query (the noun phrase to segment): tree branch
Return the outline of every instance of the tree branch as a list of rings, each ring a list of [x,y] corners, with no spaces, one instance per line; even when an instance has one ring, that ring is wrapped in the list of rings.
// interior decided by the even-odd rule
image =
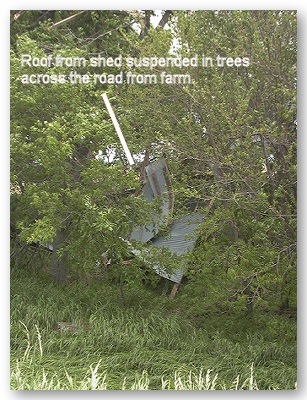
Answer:
[[[81,11],[75,14],[60,21],[48,27],[48,30],[50,30],[63,24],[69,22],[74,19],[76,18],[85,12],[87,10],[82,10],[84,11]]]
[[[171,10],[166,10],[163,15],[161,19],[158,24],[158,26],[162,27],[163,28],[167,23],[169,19],[169,18],[173,11]]]

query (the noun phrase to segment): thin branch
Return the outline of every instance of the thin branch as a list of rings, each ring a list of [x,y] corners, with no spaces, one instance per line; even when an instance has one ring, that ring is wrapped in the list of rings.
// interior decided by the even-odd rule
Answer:
[[[82,10],[84,11],[81,11],[75,14],[60,21],[48,27],[49,31],[50,30],[63,24],[69,22],[74,19],[76,18],[85,12],[87,10]]]

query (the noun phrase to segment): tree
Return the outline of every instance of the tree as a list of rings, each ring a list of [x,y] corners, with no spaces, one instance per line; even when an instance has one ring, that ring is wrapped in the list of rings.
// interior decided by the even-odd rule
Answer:
[[[146,152],[150,159],[166,156],[171,174],[176,201],[175,216],[186,213],[191,202],[206,216],[199,230],[198,244],[190,259],[181,298],[196,312],[219,309],[246,308],[250,314],[255,307],[271,310],[285,310],[296,305],[296,12],[289,11],[165,11],[157,28],[153,29],[150,23],[151,10],[142,12],[120,11],[87,11],[77,16],[77,11],[34,12],[22,14],[12,25],[11,82],[11,168],[13,189],[12,220],[21,232],[21,239],[29,241],[53,241],[59,251],[55,252],[54,269],[59,264],[58,280],[63,280],[64,267],[92,268],[102,253],[108,252],[116,262],[127,256],[127,246],[121,239],[136,225],[145,222],[151,208],[135,192],[140,186],[138,171],[127,167],[108,115],[101,101],[101,90],[107,90],[133,155]],[[107,54],[114,58],[120,54],[134,57],[169,56],[198,57],[198,67],[168,68],[169,74],[188,73],[191,77],[191,84],[98,85],[22,85],[19,79],[21,75],[20,55],[29,53],[39,56],[58,52],[67,55]],[[113,163],[105,162],[110,146],[116,151]],[[50,19],[30,31],[30,25],[45,17]],[[175,37],[177,46],[176,54],[169,52]],[[79,68],[81,72],[92,74],[95,70]],[[64,69],[56,66],[55,73],[64,73]],[[138,73],[147,73],[149,69],[139,68]],[[136,23],[140,23],[140,34],[134,28]],[[111,66],[108,71],[113,74],[118,70]],[[164,68],[156,68],[154,72],[159,74]],[[170,29],[164,29],[167,20]],[[203,56],[208,65],[202,65]]]
[[[27,85],[21,83],[21,75],[33,72],[33,68],[22,68],[20,61],[22,54],[30,54],[34,57],[43,57],[47,54],[56,54],[60,52],[61,56],[87,55],[89,51],[102,51],[101,45],[113,55],[120,51],[129,51],[126,40],[119,31],[120,26],[128,26],[130,22],[129,15],[119,26],[117,16],[108,11],[87,13],[85,22],[81,26],[49,30],[49,20],[30,33],[25,32],[12,41],[11,64],[11,180],[13,189],[11,205],[12,225],[19,230],[21,241],[53,243],[53,272],[58,282],[64,283],[68,269],[73,268],[85,269],[94,267],[102,254],[108,251],[110,257],[117,261],[126,247],[121,238],[125,237],[135,224],[139,224],[149,211],[147,205],[142,198],[135,198],[134,191],[140,185],[137,171],[129,169],[124,160],[114,129],[101,98],[101,90],[107,90],[106,86],[98,89],[91,85],[55,84]],[[103,39],[98,42],[88,37],[92,22],[97,18],[106,20],[105,29],[110,29],[116,37],[110,40],[102,34]],[[111,164],[105,162],[109,147],[113,143],[117,150],[116,157]],[[57,75],[67,73],[64,67],[54,66],[51,71]],[[36,67],[37,73],[45,73],[44,67]],[[76,41],[82,44],[81,51]],[[75,33],[81,35],[77,39]],[[63,39],[63,29],[66,35]]]
[[[184,11],[177,14],[176,27],[183,54],[218,55],[222,57],[249,57],[250,65],[245,68],[228,67],[192,69],[195,84],[188,87],[186,104],[192,118],[197,119],[199,127],[190,141],[190,146],[185,142],[181,150],[184,157],[191,160],[193,179],[191,175],[188,180],[191,189],[199,200],[205,204],[204,210],[207,215],[191,272],[189,287],[201,300],[198,304],[203,311],[216,304],[228,308],[243,302],[250,312],[254,304],[258,303],[269,309],[285,309],[296,304],[296,13],[291,11]],[[206,179],[209,173],[212,179]]]

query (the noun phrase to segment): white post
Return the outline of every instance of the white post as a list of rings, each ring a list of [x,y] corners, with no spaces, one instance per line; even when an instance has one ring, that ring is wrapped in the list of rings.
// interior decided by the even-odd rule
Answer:
[[[108,111],[111,117],[114,126],[118,135],[127,158],[130,165],[134,165],[134,161],[129,150],[126,142],[114,113],[111,106],[106,93],[103,93],[102,96],[106,105]]]

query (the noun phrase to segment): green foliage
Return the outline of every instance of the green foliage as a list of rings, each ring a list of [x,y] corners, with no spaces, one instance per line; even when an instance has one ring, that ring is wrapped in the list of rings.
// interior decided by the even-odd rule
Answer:
[[[62,56],[83,55],[74,42],[72,33],[63,38],[59,32],[46,37],[48,23],[38,27],[34,33],[25,33],[15,38],[14,47],[11,56],[11,99],[12,103],[11,116],[11,182],[16,188],[11,211],[16,228],[20,231],[20,240],[28,242],[59,242],[59,237],[64,238],[55,248],[56,255],[65,257],[65,269],[93,269],[103,253],[108,250],[113,259],[123,257],[123,251],[127,252],[121,238],[127,238],[133,227],[143,223],[151,214],[148,204],[140,198],[135,199],[134,192],[140,185],[136,171],[129,170],[123,165],[120,146],[116,143],[117,155],[113,163],[107,164],[102,160],[110,145],[117,142],[115,133],[101,99],[100,93],[90,86],[64,84],[60,85],[22,85],[20,79],[21,73],[29,73],[28,69],[20,66],[20,54],[29,54],[39,57],[45,56],[45,49],[42,43],[48,46],[48,52],[59,52],[56,37],[61,43],[60,51]],[[57,74],[64,72],[62,67],[54,67],[53,72]],[[92,18],[96,21],[99,12],[93,12]],[[38,67],[37,73],[45,72],[43,67]],[[108,22],[117,23],[109,18]],[[111,44],[107,40],[105,46]],[[86,51],[91,50],[88,45]]]
[[[24,242],[42,241],[54,243],[53,266],[67,272],[88,270],[93,271],[106,251],[114,263],[108,274],[122,285],[138,287],[145,276],[139,262],[123,266],[121,262],[131,256],[126,240],[134,226],[142,226],[154,218],[157,204],[150,205],[134,194],[141,189],[138,167],[129,169],[101,97],[102,90],[107,92],[133,154],[143,154],[147,148],[151,159],[166,157],[171,174],[176,201],[175,216],[185,213],[192,202],[205,217],[195,251],[185,262],[188,268],[181,298],[193,315],[211,312],[246,312],[250,315],[256,311],[296,312],[296,173],[296,92],[297,24],[295,11],[232,11],[222,10],[174,11],[169,23],[173,29],[144,29],[146,13],[102,10],[84,12],[67,24],[61,24],[52,30],[48,27],[74,14],[72,10],[61,11],[27,11],[19,16],[12,10],[11,17],[18,18],[11,24],[11,220],[15,237]],[[196,67],[186,68],[192,79],[191,85],[71,85],[24,85],[19,78],[31,69],[20,65],[20,54],[31,54],[38,57],[59,53],[65,56],[100,54],[146,57],[153,55],[168,58],[173,38],[179,43],[173,55],[207,57],[249,57],[249,67]],[[167,269],[177,268],[179,261],[164,253],[155,255],[150,262],[158,261]],[[137,20],[142,26],[144,35],[140,37],[132,27]],[[14,265],[22,264],[22,253],[14,252]],[[64,67],[53,66],[54,74],[65,73]],[[113,162],[105,162],[112,148],[115,152]],[[94,69],[90,67],[79,72],[94,74]],[[155,284],[154,274],[145,273]],[[44,67],[37,67],[37,73],[44,73]],[[114,66],[105,71],[115,73]]]
[[[45,11],[11,11],[11,137],[11,313],[11,390],[87,389],[246,390],[296,390],[296,320],[296,298],[297,182],[296,94],[297,24],[295,11],[209,11],[173,11],[169,30],[145,26],[148,13],[104,10],[86,11],[65,23],[49,28],[78,12],[71,10]],[[101,54],[141,57],[155,56],[168,57],[173,38],[179,43],[171,56],[249,57],[249,67],[193,67],[184,69],[193,82],[189,85],[124,85],[22,84],[21,75],[31,73],[33,68],[21,66],[20,57],[25,54],[41,57],[51,54],[84,57]],[[176,201],[173,218],[185,214],[193,205],[204,215],[195,249],[184,258],[173,257],[167,249],[132,243],[145,257],[133,257],[126,240],[135,226],[143,226],[155,219],[160,206],[159,201],[149,204],[139,195],[141,162],[135,167],[129,168],[101,96],[101,92],[107,92],[132,153],[139,156],[148,150],[150,160],[166,157]],[[186,275],[174,300],[158,295],[159,279],[152,267],[158,263],[169,272],[184,264]],[[59,321],[74,322],[79,329],[56,331],[53,325]],[[53,254],[29,245],[38,242],[53,243]],[[67,74],[67,67],[52,66],[53,74]],[[97,70],[81,67],[79,72],[91,75]],[[133,27],[137,21],[143,30],[140,36]],[[60,287],[50,280],[50,272],[61,283]],[[36,67],[36,73],[45,73],[45,67]],[[104,72],[115,73],[117,69],[110,67]],[[106,266],[106,255],[112,262]]]
[[[296,309],[296,152],[296,28],[296,13],[288,11],[179,11],[174,27],[181,45],[177,51],[181,55],[197,54],[212,57],[219,55],[226,57],[246,56],[250,58],[250,66],[246,68],[221,68],[212,67],[191,69],[195,84],[185,88],[172,89],[185,105],[189,115],[197,116],[198,126],[194,122],[193,133],[189,141],[184,139],[184,133],[180,135],[181,123],[176,128],[177,157],[171,168],[177,179],[174,183],[177,198],[182,204],[194,198],[202,208],[206,216],[202,226],[198,245],[191,260],[183,297],[193,311],[201,314],[218,310],[228,312],[245,310],[249,313],[256,309],[275,310]]]

